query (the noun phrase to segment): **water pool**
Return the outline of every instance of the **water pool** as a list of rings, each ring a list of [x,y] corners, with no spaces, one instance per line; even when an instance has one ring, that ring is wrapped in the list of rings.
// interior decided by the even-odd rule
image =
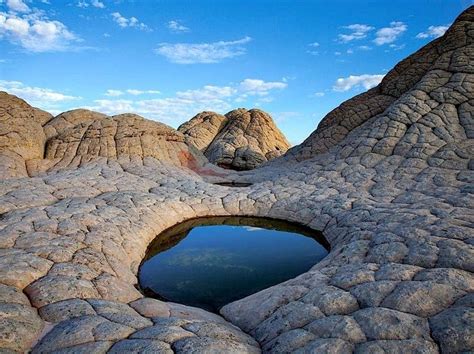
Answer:
[[[215,217],[190,220],[169,229],[159,235],[151,244],[139,272],[140,287],[146,295],[174,302],[203,308],[210,311],[216,312],[224,305],[294,277],[308,270],[328,254],[328,245],[321,233],[299,225],[274,219],[247,217]]]

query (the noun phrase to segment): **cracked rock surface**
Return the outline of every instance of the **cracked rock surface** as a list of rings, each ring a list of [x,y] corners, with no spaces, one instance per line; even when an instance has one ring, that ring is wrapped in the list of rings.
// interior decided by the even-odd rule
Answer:
[[[222,167],[237,170],[248,170],[253,169],[266,162],[284,154],[290,146],[285,137],[277,127],[269,114],[257,109],[248,110],[240,108],[223,115],[212,112],[201,112],[189,121],[180,126],[177,130],[184,134],[187,142],[201,150],[210,162]]]
[[[397,65],[378,87],[347,102],[328,115],[315,132],[300,146],[254,170],[239,173],[210,166],[198,150],[186,144],[184,135],[164,125],[131,114],[113,118],[87,114],[85,118],[51,117],[9,94],[0,93],[0,157],[2,162],[0,192],[0,346],[4,351],[61,352],[215,352],[378,353],[382,352],[449,353],[474,351],[474,187],[474,6],[465,11],[444,35]],[[298,222],[323,232],[332,249],[326,258],[302,275],[225,306],[219,316],[200,309],[144,297],[136,288],[138,267],[150,242],[164,229],[193,217],[221,215],[263,216]],[[236,188],[213,184],[220,181],[254,183],[248,187]]]

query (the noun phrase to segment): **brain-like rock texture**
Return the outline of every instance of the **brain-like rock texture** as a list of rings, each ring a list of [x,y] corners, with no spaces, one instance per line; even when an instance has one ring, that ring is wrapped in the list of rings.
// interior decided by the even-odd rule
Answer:
[[[7,352],[132,352],[343,353],[461,353],[474,351],[474,187],[474,139],[473,135],[474,87],[474,6],[463,12],[444,35],[399,64],[378,87],[349,101],[327,116],[316,132],[302,145],[256,169],[238,172],[216,168],[210,174],[181,161],[175,151],[188,150],[183,134],[136,116],[76,118],[68,117],[46,125],[50,117],[12,96],[2,95],[2,154],[18,155],[18,160],[27,165],[39,158],[47,167],[34,176],[21,169],[3,169],[0,181],[0,348]],[[222,307],[221,316],[188,306],[146,298],[137,289],[137,270],[149,244],[164,229],[194,217],[227,215],[263,216],[294,221],[322,231],[331,246],[328,256],[302,275]],[[215,181],[253,183],[243,188],[215,185]],[[252,112],[236,111],[240,114],[250,117]]]
[[[214,138],[204,152],[209,161],[225,168],[229,168],[237,170],[247,170],[252,169],[263,163],[281,155],[285,153],[290,145],[284,136],[267,113],[257,109],[248,110],[244,109],[236,109],[226,114],[227,122],[224,126]]]
[[[216,136],[225,126],[228,120],[226,116],[213,112],[204,111],[196,115],[190,120],[179,127],[178,131],[182,132],[186,137],[186,141],[193,145],[203,152],[205,152],[208,147]]]
[[[84,115],[84,120],[76,119],[80,123],[70,127],[64,127],[63,121],[68,122],[69,114],[59,116],[54,119],[60,118],[57,124],[51,126],[59,127],[59,134],[50,139],[47,144],[45,158],[53,162],[56,167],[76,167],[98,158],[109,159],[131,159],[151,157],[157,160],[170,162],[174,164],[192,167],[198,167],[206,163],[204,156],[196,149],[186,144],[183,135],[165,124],[148,120],[134,114],[122,114],[111,117],[103,116],[94,112],[84,111],[77,114]]]

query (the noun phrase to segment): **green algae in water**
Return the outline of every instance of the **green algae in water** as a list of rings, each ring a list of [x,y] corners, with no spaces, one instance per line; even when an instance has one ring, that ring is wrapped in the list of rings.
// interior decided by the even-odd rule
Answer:
[[[216,312],[224,305],[294,277],[305,272],[327,255],[328,245],[321,233],[302,226],[273,219],[246,217],[217,217],[190,220],[165,231],[151,244],[139,273],[140,285],[147,295],[174,302],[197,307]]]

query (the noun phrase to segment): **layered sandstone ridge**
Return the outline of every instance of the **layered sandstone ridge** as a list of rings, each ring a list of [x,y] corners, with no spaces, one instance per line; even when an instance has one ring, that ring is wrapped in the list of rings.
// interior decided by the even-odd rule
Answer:
[[[241,108],[229,112],[225,116],[212,112],[203,112],[195,116],[188,122],[182,125],[177,129],[185,135],[187,140],[203,152],[209,161],[221,167],[237,170],[250,170],[266,162],[284,154],[290,146],[285,137],[277,127],[270,115],[258,109],[248,110]]]
[[[389,74],[385,94],[393,102],[380,104],[378,88],[341,106],[342,116],[326,123],[326,128],[313,134],[303,145],[255,170],[240,172],[219,170],[221,181],[254,183],[248,187],[237,188],[214,185],[216,178],[152,156],[130,158],[95,158],[79,163],[64,156],[100,156],[101,137],[116,136],[121,123],[113,118],[110,124],[94,119],[90,123],[72,122],[70,127],[56,128],[47,145],[66,152],[57,156],[65,167],[47,170],[33,177],[23,174],[0,179],[0,347],[8,352],[144,352],[187,353],[191,352],[286,353],[461,353],[474,351],[474,197],[474,143],[473,132],[474,96],[474,7],[470,7],[456,20],[446,34],[411,56],[407,64]],[[196,217],[221,215],[263,216],[293,221],[322,231],[332,248],[327,257],[304,274],[225,306],[221,311],[225,318],[191,307],[147,298],[136,289],[138,267],[151,241],[164,230],[180,222]],[[25,104],[13,116],[2,114],[2,151],[35,159],[45,131],[46,116],[23,130],[24,117],[40,114]],[[146,139],[138,121],[133,120],[131,142]],[[80,149],[77,135],[92,142]],[[18,137],[22,134],[34,143],[23,144]],[[0,112],[12,112],[10,100]],[[345,111],[349,104],[357,108],[352,115]],[[358,114],[365,105],[369,114]]]

